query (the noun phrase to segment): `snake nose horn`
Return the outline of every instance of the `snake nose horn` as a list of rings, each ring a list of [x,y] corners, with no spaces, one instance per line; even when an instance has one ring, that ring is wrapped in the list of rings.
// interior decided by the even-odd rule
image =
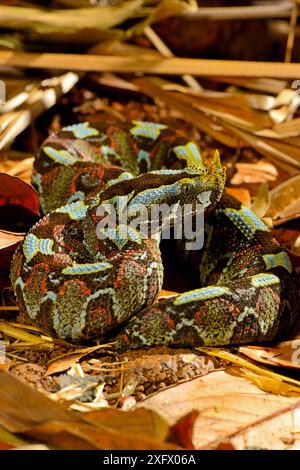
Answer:
[[[213,158],[213,162],[216,166],[217,167],[221,165],[220,154],[218,150],[215,150],[214,156]]]

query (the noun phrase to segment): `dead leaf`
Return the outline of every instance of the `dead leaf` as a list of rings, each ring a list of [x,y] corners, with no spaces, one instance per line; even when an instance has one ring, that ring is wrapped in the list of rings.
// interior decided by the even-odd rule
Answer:
[[[178,450],[181,448],[174,444],[161,442],[145,435],[141,430],[138,434],[124,433],[109,427],[95,426],[89,424],[85,422],[57,422],[53,420],[49,423],[44,423],[26,431],[26,436],[49,443],[57,447],[70,450],[91,450],[95,449],[106,450],[162,450]],[[131,413],[119,411],[119,413]]]
[[[169,432],[169,425],[159,414],[148,409],[140,408],[130,412],[130,413],[109,408],[104,410],[92,412],[88,412],[84,414],[85,420],[96,425],[100,424],[104,426],[108,426],[125,433],[136,434],[140,433],[141,431],[146,435],[152,438],[160,441],[164,441],[167,439]]]
[[[300,369],[300,339],[293,339],[295,340],[285,341],[277,344],[271,347],[251,346],[243,346],[239,348],[240,353],[245,355],[255,361],[261,363],[279,367],[285,367],[295,369]]]
[[[228,132],[222,127],[221,123],[214,120],[210,116],[206,116],[203,112],[197,109],[193,109],[190,104],[187,104],[183,95],[180,97],[176,96],[171,92],[166,91],[157,85],[157,81],[152,77],[148,78],[139,78],[134,80],[133,83],[144,93],[155,99],[160,99],[166,103],[169,106],[180,113],[183,118],[188,122],[194,125],[202,131],[206,133],[219,142],[230,147],[236,148],[237,146],[241,147],[243,143],[243,139],[236,138],[232,133]]]
[[[282,449],[286,447],[280,438],[290,436],[299,443],[299,436],[292,433],[295,429],[299,429],[300,419],[299,411],[300,403],[299,398],[283,397],[264,392],[244,378],[232,375],[233,370],[238,368],[233,367],[225,371],[215,371],[203,376],[161,391],[143,401],[138,407],[142,406],[154,410],[159,410],[160,414],[172,425],[182,416],[193,410],[199,410],[199,416],[195,423],[193,442],[196,448],[209,449],[218,447],[221,443],[230,439],[233,446],[238,449],[244,449],[248,447],[262,447],[268,449]]]
[[[260,218],[263,218],[267,212],[270,204],[270,200],[268,186],[266,183],[264,183],[260,185],[258,193],[256,197],[254,197],[253,202],[251,206],[251,210]]]
[[[264,160],[260,160],[256,163],[236,163],[235,167],[237,171],[233,176],[231,180],[231,184],[236,185],[247,183],[266,183],[270,181],[276,181],[278,176],[278,172],[275,166],[271,163]]]
[[[17,437],[0,426],[0,450],[4,450],[6,448],[12,448],[17,446],[24,445],[27,443],[21,439]]]
[[[160,439],[150,437],[143,432],[145,420],[143,419],[139,431],[132,433],[127,430],[122,432],[119,421],[117,429],[113,428],[107,420],[105,425],[101,423],[101,415],[102,411],[90,416],[89,420],[85,420],[85,414],[79,414],[72,411],[68,411],[61,405],[51,400],[35,389],[18,380],[10,374],[0,370],[0,425],[11,433],[17,433],[25,437],[33,438],[60,448],[71,449],[113,449],[118,450],[142,449],[179,450],[178,446]],[[119,414],[121,420],[127,421],[129,412],[114,410],[114,414]],[[149,416],[149,424],[155,425],[163,421],[159,418],[153,420],[153,412],[151,412],[152,420]],[[136,430],[139,425],[136,419]],[[114,420],[110,415],[111,424]],[[153,431],[157,437],[157,432]]]
[[[270,204],[269,208],[267,212],[267,216],[272,217],[273,220],[282,219],[283,222],[287,219],[290,220],[299,216],[300,212],[300,175],[297,175],[290,178],[277,186],[270,191]]]
[[[0,198],[0,229],[13,232],[27,232],[38,219],[40,215],[39,210],[39,201],[37,193],[34,188],[19,178],[5,173],[0,173],[0,185],[1,189]]]
[[[217,357],[231,362],[234,364],[239,366],[241,371],[250,371],[252,374],[251,378],[257,385],[259,382],[259,387],[266,391],[271,391],[274,393],[281,393],[290,396],[300,396],[300,382],[297,380],[287,376],[276,373],[271,370],[258,366],[238,355],[232,353],[226,349],[214,348],[202,348],[195,348],[211,356]],[[267,388],[264,388],[265,384]]]
[[[85,349],[80,349],[67,353],[52,361],[51,362],[45,374],[45,378],[47,376],[67,370],[80,361],[85,356],[102,348],[103,350],[103,345],[96,345],[98,346],[83,348]]]
[[[226,188],[226,190],[230,195],[234,197],[243,204],[250,208],[251,206],[251,197],[250,193],[247,189],[243,188],[235,188],[229,187],[231,188]]]
[[[170,432],[170,440],[182,446],[187,449],[191,450],[195,449],[193,442],[193,433],[195,422],[199,415],[199,410],[193,410],[181,418],[176,424],[171,427]]]

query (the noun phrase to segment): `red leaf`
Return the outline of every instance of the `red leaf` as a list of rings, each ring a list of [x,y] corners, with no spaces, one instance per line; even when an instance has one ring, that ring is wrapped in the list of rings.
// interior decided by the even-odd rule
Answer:
[[[40,215],[39,208],[39,201],[38,194],[32,186],[17,177],[11,176],[5,173],[0,173],[0,229],[16,232],[26,232],[36,222]]]
[[[12,256],[19,242],[22,240],[24,232],[27,232],[31,227],[40,218],[39,207],[39,200],[38,195],[34,188],[24,181],[17,177],[11,176],[5,173],[0,173],[0,290],[9,285],[9,272]]]
[[[192,450],[195,448],[193,444],[193,431],[194,425],[196,420],[199,415],[199,411],[193,409],[191,412],[184,416],[174,425],[170,429],[170,435],[169,440],[187,449]]]

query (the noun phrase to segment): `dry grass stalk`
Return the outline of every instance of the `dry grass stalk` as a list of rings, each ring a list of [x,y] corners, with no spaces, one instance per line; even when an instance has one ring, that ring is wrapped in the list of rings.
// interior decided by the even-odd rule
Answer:
[[[35,88],[28,94],[28,99],[21,109],[5,114],[0,117],[0,150],[2,150],[10,144],[11,144],[16,137],[30,125],[32,121],[42,114],[46,110],[52,107],[62,95],[66,93],[75,85],[79,78],[77,74],[70,72],[61,76],[55,77],[47,81],[41,82],[42,88]]]
[[[38,53],[22,52],[0,51],[0,65],[28,68],[52,69],[63,70],[106,72],[133,73],[140,72],[154,74],[179,75],[188,74],[198,76],[212,76],[235,77],[254,78],[265,77],[291,79],[295,79],[300,76],[300,64],[295,63],[267,62],[219,60],[196,59],[172,57],[156,59],[152,57],[116,56],[106,56],[75,54],[51,53]]]

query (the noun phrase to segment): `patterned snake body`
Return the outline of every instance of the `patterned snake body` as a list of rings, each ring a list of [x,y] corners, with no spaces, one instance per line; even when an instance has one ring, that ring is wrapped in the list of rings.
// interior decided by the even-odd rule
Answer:
[[[134,121],[130,123],[112,123],[95,126],[85,123],[69,126],[49,137],[44,143],[36,159],[33,180],[39,193],[42,210],[47,215],[32,228],[15,254],[12,265],[11,278],[21,310],[47,334],[74,342],[82,342],[90,338],[114,336],[117,349],[131,349],[163,344],[192,346],[196,345],[215,346],[272,340],[288,330],[293,325],[299,310],[297,278],[288,255],[264,224],[253,213],[224,191],[225,175],[217,155],[208,167],[203,162],[196,145],[163,124]],[[142,240],[137,233],[129,230],[124,238],[121,225],[107,231],[104,240],[98,237],[97,228],[104,215],[98,209],[108,202],[117,208],[117,212],[132,208],[135,203],[141,203],[149,210],[156,204],[182,205],[189,203],[193,209],[199,200],[205,207],[204,245],[202,249],[183,253],[186,269],[200,276],[199,288],[157,302],[163,279],[163,268],[157,236]],[[161,234],[163,223],[159,223],[156,236]],[[130,209],[127,213],[127,223],[131,221]]]

